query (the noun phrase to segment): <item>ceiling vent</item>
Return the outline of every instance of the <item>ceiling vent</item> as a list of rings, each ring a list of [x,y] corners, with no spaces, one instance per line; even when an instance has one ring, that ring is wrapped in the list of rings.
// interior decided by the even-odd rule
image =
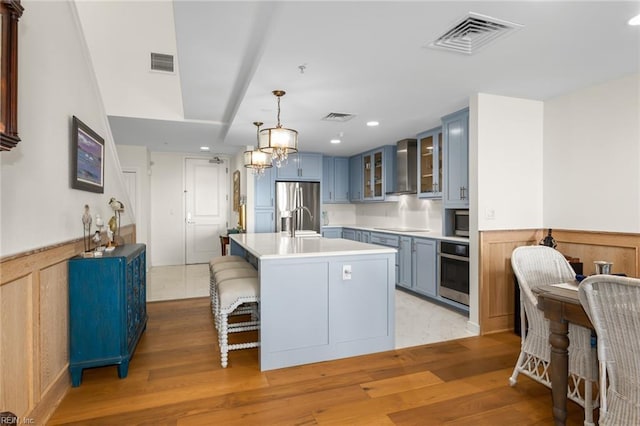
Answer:
[[[321,119],[324,121],[343,122],[344,122],[348,121],[355,117],[355,114],[343,113],[330,113]]]
[[[469,14],[433,42],[429,44],[429,47],[451,51],[471,55],[486,45],[521,28],[522,25],[471,12]]]
[[[174,56],[172,55],[156,53],[151,53],[151,70],[172,73],[174,72]]]

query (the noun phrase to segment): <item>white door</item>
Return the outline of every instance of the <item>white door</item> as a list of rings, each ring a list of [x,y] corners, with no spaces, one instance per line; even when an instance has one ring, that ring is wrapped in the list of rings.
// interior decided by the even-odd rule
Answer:
[[[132,206],[125,206],[126,208],[130,208],[133,213],[132,217],[133,217],[138,227],[139,225],[138,217],[137,194],[137,172],[134,170],[123,170],[123,175],[125,187],[127,191],[131,205]]]
[[[219,235],[226,234],[228,220],[227,216],[228,206],[228,170],[225,164],[210,163],[208,159],[187,159],[186,160],[185,216],[186,228],[186,264],[208,263],[212,257],[221,254]]]

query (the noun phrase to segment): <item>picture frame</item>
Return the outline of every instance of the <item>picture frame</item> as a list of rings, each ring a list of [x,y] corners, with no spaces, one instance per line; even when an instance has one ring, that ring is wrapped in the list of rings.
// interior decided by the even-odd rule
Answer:
[[[233,172],[233,211],[238,212],[240,211],[240,172],[241,171],[237,170]]]
[[[73,116],[72,127],[71,150],[71,184],[72,188],[97,193],[104,193],[104,139],[95,132],[75,116]]]

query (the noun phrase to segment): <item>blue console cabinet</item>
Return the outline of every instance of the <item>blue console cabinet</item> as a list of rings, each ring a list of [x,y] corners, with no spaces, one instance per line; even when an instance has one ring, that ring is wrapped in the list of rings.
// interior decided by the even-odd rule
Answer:
[[[114,251],[97,258],[74,257],[68,261],[69,285],[70,362],[69,367],[73,387],[80,386],[83,369],[111,365],[118,365],[118,375],[121,379],[127,376],[129,363],[147,323],[146,300],[146,246],[142,244],[130,244],[117,247]]]

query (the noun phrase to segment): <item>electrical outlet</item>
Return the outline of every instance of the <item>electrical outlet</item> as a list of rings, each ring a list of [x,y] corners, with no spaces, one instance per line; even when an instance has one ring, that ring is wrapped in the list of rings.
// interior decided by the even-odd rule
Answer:
[[[488,220],[495,220],[495,210],[492,208],[486,208],[485,211],[485,219]]]
[[[351,266],[352,265],[343,265],[342,272],[342,279],[345,280],[351,280],[352,271]]]

